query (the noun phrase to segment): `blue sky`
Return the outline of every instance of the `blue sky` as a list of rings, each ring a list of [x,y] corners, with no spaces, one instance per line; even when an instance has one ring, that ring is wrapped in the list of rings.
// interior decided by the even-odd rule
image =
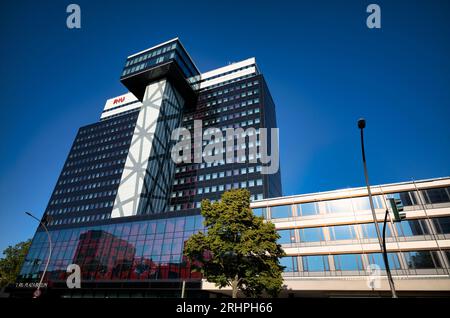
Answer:
[[[18,1],[2,4],[0,15],[1,50],[0,55],[1,84],[0,231],[0,249],[32,236],[37,225],[22,212],[30,211],[39,216],[43,213],[78,128],[83,125],[97,121],[106,99],[126,92],[118,79],[126,56],[178,35],[202,72],[254,55],[265,76],[276,104],[281,144],[281,161],[283,192],[288,195],[364,185],[356,120],[363,115],[367,119],[366,144],[371,184],[394,182],[450,175],[450,23],[448,19],[450,5],[449,1],[280,1],[74,1],[81,6],[81,30],[69,30],[65,26],[67,1]],[[373,2],[380,4],[382,12],[382,29],[370,31],[365,25],[367,5]]]

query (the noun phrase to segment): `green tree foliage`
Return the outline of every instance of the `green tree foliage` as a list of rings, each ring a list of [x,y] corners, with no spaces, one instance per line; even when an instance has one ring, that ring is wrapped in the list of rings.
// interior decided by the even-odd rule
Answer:
[[[6,257],[0,259],[0,288],[1,288],[11,283],[14,283],[20,271],[22,265],[28,252],[29,248],[31,244],[31,240],[26,240],[28,241],[18,243],[14,246],[10,246],[3,251],[3,255]]]
[[[272,222],[264,222],[264,218],[255,216],[250,208],[250,194],[248,190],[241,189],[225,192],[219,202],[212,203],[208,200],[202,200],[201,213],[205,219],[204,225],[207,227],[206,234],[200,232],[191,236],[186,243],[184,253],[193,265],[195,270],[200,270],[206,279],[221,288],[228,286],[232,288],[232,298],[236,297],[239,289],[248,297],[258,297],[264,292],[274,297],[278,294],[282,287],[282,272],[284,267],[279,264],[279,258],[285,255],[281,247],[277,242],[279,237]]]

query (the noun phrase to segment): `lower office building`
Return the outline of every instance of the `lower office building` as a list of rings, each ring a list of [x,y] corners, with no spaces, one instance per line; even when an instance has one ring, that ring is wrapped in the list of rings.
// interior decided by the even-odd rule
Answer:
[[[279,241],[287,255],[280,261],[284,267],[284,287],[279,297],[390,296],[389,288],[371,211],[366,188],[362,187],[261,200],[250,203],[254,213],[274,223],[280,235]],[[199,274],[191,272],[182,259],[183,242],[192,234],[203,229],[201,215],[157,220],[146,220],[137,222],[65,229],[52,232],[56,244],[54,257],[49,270],[49,292],[64,297],[179,297],[181,293],[181,279],[187,280],[187,297],[218,297],[231,295],[230,289],[220,289],[202,279]],[[378,225],[382,226],[389,198],[401,199],[407,217],[400,222],[388,221],[386,235],[389,262],[398,296],[450,296],[450,177],[371,186]],[[45,232],[36,232],[27,262],[22,269],[21,280],[26,281],[28,276],[36,280],[42,272],[44,259],[48,250],[48,244]],[[65,284],[66,274],[65,267],[72,262],[82,265],[82,288],[69,290]],[[368,269],[368,265],[378,265],[376,273]]]
[[[384,264],[377,236],[366,188],[363,187],[269,199],[252,203],[255,212],[273,222],[281,237],[279,241],[287,255],[281,262],[285,267],[283,296],[351,296],[390,295]],[[387,221],[386,236],[389,264],[399,296],[450,295],[450,177],[382,185],[371,186],[378,225],[381,231],[389,198],[401,199],[407,218],[399,222]],[[378,265],[375,272],[367,268],[372,264]]]

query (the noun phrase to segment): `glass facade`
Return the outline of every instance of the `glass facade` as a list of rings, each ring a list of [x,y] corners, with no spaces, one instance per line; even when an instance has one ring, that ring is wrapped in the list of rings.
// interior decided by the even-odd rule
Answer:
[[[450,217],[436,217],[438,218],[433,218],[433,222],[437,233],[440,234],[450,234]]]
[[[335,253],[334,246],[347,245],[349,249],[361,249],[354,244],[378,244],[375,224],[364,222],[351,222],[346,224],[306,226],[327,217],[332,220],[367,215],[371,218],[370,205],[367,197],[351,198],[347,199],[327,200],[254,209],[261,215],[263,209],[270,210],[265,216],[277,225],[283,225],[283,229],[278,230],[280,238],[277,242],[291,253],[296,253],[296,248],[309,249],[322,248],[326,246],[331,252],[326,255],[310,255],[286,256],[283,260],[286,276],[316,276],[367,275],[366,268],[371,264],[377,264],[383,272],[385,265],[381,253],[368,252],[364,253]],[[434,275],[450,273],[450,252],[446,250],[436,250],[388,252],[388,257],[391,270],[396,274],[414,274]],[[450,216],[429,216],[425,213],[422,217],[409,218],[400,222],[394,222],[388,221],[386,229],[387,242],[402,242],[424,240],[435,240],[437,235],[445,236],[450,233]],[[387,207],[386,198],[393,198],[400,199],[406,211],[420,211],[426,208],[429,214],[436,203],[441,207],[450,207],[450,199],[448,195],[448,187],[415,191],[407,191],[374,196],[374,205],[381,215]],[[378,225],[381,233],[383,224],[379,221]],[[291,228],[286,228],[286,224],[290,224]]]
[[[316,255],[318,256],[302,256],[303,271],[308,272],[320,272],[329,271],[330,267],[329,266],[328,256]]]
[[[204,153],[207,146],[216,145],[233,153],[233,163],[229,163],[225,157],[210,163],[206,162],[198,163],[182,163],[177,165],[171,196],[170,211],[187,211],[198,210],[203,199],[214,201],[218,200],[225,191],[232,189],[247,188],[251,193],[251,201],[267,198],[282,196],[280,174],[261,175],[262,167],[261,162],[253,163],[249,161],[260,158],[258,153],[254,158],[252,152],[260,147],[260,127],[271,128],[276,126],[276,121],[271,117],[275,116],[275,107],[271,99],[263,75],[253,75],[244,79],[217,87],[213,87],[199,92],[198,101],[195,107],[185,112],[183,118],[182,126],[190,131],[192,137],[194,134],[194,120],[201,120],[204,138],[201,149]],[[244,138],[245,142],[239,150],[236,145],[231,150],[227,144],[226,129],[243,129],[245,133],[238,136]],[[222,134],[222,138],[213,138],[207,131],[212,128],[216,129]],[[243,159],[237,151],[243,149]],[[238,137],[233,136],[233,142]],[[192,150],[192,159],[195,154]]]
[[[178,40],[175,40],[166,44],[153,49],[147,50],[142,53],[129,57],[126,62],[122,73],[122,77],[127,77],[137,73],[157,66],[172,60],[176,61],[182,70],[185,77],[193,83],[199,81],[199,72],[183,47]]]
[[[137,110],[119,117],[113,118],[80,128],[48,204],[45,213],[51,217],[50,226],[75,224],[93,222],[108,219],[111,213],[122,173],[128,152],[139,111]]]
[[[190,266],[183,258],[183,249],[185,241],[193,234],[199,231],[203,231],[202,216],[189,216],[163,219],[85,227],[56,230],[50,232],[53,243],[53,252],[46,279],[50,281],[66,280],[66,269],[69,264],[79,264],[83,281],[97,280],[101,281],[126,280],[157,280],[187,278],[196,279],[200,277],[198,273],[191,273]],[[48,241],[47,234],[43,231],[38,231],[33,239],[32,244],[20,274],[20,280],[36,280],[43,271],[48,255]]]

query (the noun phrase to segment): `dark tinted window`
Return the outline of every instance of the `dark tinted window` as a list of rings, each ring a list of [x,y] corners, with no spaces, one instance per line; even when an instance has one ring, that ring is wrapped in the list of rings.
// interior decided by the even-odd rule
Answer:
[[[405,220],[403,221],[394,223],[396,227],[398,235],[401,236],[405,237],[410,236],[423,235],[430,234],[425,220]]]
[[[439,203],[450,202],[449,194],[448,193],[448,188],[438,188],[436,189],[431,189],[425,190],[423,191],[425,198],[426,203],[431,204],[435,203]]]
[[[440,262],[436,252],[426,251],[414,251],[412,252],[408,252],[404,253],[406,261],[408,268],[413,269],[424,269],[441,268]]]
[[[442,234],[450,234],[450,217],[440,217],[438,218],[434,218],[433,220],[437,233]]]

